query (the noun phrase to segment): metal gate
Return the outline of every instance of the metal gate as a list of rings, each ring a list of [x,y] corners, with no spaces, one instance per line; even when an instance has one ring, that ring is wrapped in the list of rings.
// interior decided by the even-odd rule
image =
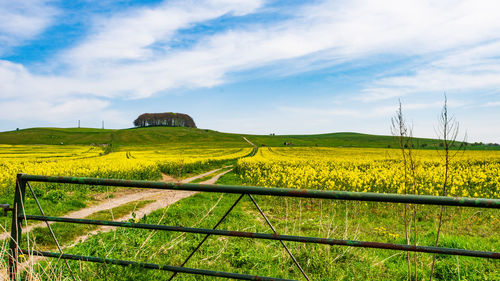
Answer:
[[[193,254],[197,251],[210,235],[215,235],[273,240],[279,240],[290,256],[306,280],[310,280],[283,241],[287,241],[356,247],[386,249],[406,251],[500,259],[500,252],[491,252],[450,248],[374,242],[287,235],[278,234],[252,195],[260,195],[326,199],[418,204],[500,209],[500,200],[496,199],[463,198],[451,197],[415,195],[385,194],[381,193],[314,190],[282,188],[273,188],[246,186],[193,184],[189,183],[168,183],[152,181],[145,181],[75,177],[61,177],[19,174],[17,178],[13,211],[10,248],[9,273],[11,280],[17,280],[17,265],[20,254],[57,258],[65,260],[71,274],[73,274],[66,260],[76,260],[125,266],[132,265],[139,267],[174,272],[170,279],[174,278],[177,273],[185,273],[230,278],[242,280],[289,280],[277,278],[183,267]],[[57,217],[45,215],[29,182],[43,182],[141,188],[241,194],[212,229],[111,221]],[[58,222],[99,225],[192,233],[205,234],[204,238],[180,266],[165,265],[69,254],[64,254],[48,222]],[[248,196],[272,230],[274,234],[222,230],[216,229],[244,196]],[[59,253],[23,249],[21,241],[22,223],[26,220],[32,220],[45,221],[59,249]],[[23,212],[23,206],[27,186],[40,210],[41,215],[28,215]]]

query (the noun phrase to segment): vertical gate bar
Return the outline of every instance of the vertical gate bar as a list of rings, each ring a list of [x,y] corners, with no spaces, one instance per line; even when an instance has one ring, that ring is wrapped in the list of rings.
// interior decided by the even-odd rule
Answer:
[[[29,182],[27,182],[27,186],[28,186],[31,193],[43,217],[44,216],[45,217],[46,216],[36,196],[36,195]],[[46,224],[49,230],[52,237],[55,242],[58,249],[62,256],[63,252],[62,249],[48,221],[45,221]],[[64,260],[65,263],[71,275],[73,280],[76,281],[76,279],[72,270],[67,260]]]
[[[297,267],[299,269],[306,280],[310,281],[310,280],[307,275],[298,262],[294,256],[282,240],[279,240],[282,245],[290,256]],[[273,232],[274,234],[278,234],[273,226],[258,204],[254,199],[251,194],[247,194],[258,210],[269,226]]]
[[[18,261],[21,238],[22,230],[22,220],[19,220],[19,214],[24,214],[23,206],[24,196],[26,187],[26,183],[21,177],[22,174],[17,174],[16,183],[14,203],[12,214],[11,235],[10,243],[9,264],[8,270],[9,272],[9,276],[12,281],[17,281],[17,265]]]
[[[241,194],[238,198],[233,204],[226,212],[216,224],[212,229],[216,229],[218,227],[234,208],[244,196],[246,194]],[[207,234],[197,246],[184,261],[180,266],[180,267],[184,267],[184,266],[190,259],[194,254],[203,244],[208,238],[211,234]],[[173,279],[177,274],[177,272],[174,272],[170,278],[167,280],[169,281]]]

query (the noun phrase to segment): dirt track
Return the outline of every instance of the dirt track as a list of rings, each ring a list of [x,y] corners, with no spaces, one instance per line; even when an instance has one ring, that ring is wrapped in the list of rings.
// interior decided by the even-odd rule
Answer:
[[[139,200],[152,200],[155,201],[139,209],[134,211],[137,220],[152,212],[170,205],[180,200],[190,196],[196,193],[191,191],[143,189],[136,189],[125,192],[119,193],[118,197],[106,200],[106,202],[66,214],[64,217],[79,218],[83,218],[99,211],[106,210]],[[214,173],[214,177],[199,183],[208,184],[213,184],[223,175],[231,171],[232,169],[219,173],[216,172],[228,167],[217,169],[189,178],[183,180],[179,180],[164,174],[162,176],[162,181],[167,182],[178,182],[187,183]],[[63,248],[71,247],[86,240],[91,236],[101,232],[111,231],[114,227],[106,226],[102,226],[97,229],[76,238],[73,244]],[[21,271],[44,258],[36,256],[30,256],[27,261],[19,264],[18,267]],[[40,223],[23,228],[23,232],[28,232],[37,227],[45,227],[46,223]],[[132,213],[123,217],[115,218],[115,221],[120,221],[132,219]],[[11,233],[4,233],[0,235],[0,239],[7,239]],[[0,277],[6,277],[6,270],[0,271]]]
[[[134,211],[135,215],[135,218],[140,219],[146,215],[156,210],[163,208],[172,204],[180,200],[190,196],[197,193],[192,191],[164,190],[151,194],[150,194],[138,200],[153,200],[155,201],[139,209]],[[103,226],[85,235],[79,237],[74,241],[77,243],[84,241],[90,236],[95,234],[99,232],[104,232],[112,230],[115,227],[107,226]],[[200,183],[207,184],[213,184],[223,175],[231,171],[232,170],[228,170],[221,173],[216,174],[215,176]],[[216,172],[221,169],[217,169],[191,178],[179,181],[185,183],[190,182]],[[128,220],[133,218],[131,213],[125,216],[115,220],[119,221]],[[162,175],[164,176],[163,181],[170,182],[174,179],[166,175]]]
[[[139,200],[154,200],[155,202],[151,203],[136,211],[136,214],[142,213],[142,216],[155,210],[174,203],[195,193],[188,191],[168,190],[146,189],[133,189],[115,194],[113,198],[104,199],[102,203],[78,210],[62,216],[68,218],[84,218],[96,212],[106,210]],[[178,182],[187,183],[217,172],[224,168],[217,169],[189,178],[183,180],[179,180],[164,174],[162,176],[162,181],[167,182]],[[37,227],[45,227],[46,223],[38,223],[36,224],[23,227],[23,233],[28,232]],[[221,176],[217,175],[203,183],[207,184],[213,184]],[[0,235],[0,240],[8,239],[11,233],[5,232]],[[124,217],[115,219],[119,220],[123,220],[128,218]]]
[[[71,212],[63,216],[69,218],[84,218],[96,212],[111,209],[138,200],[155,200],[155,202],[149,204],[137,211],[145,214],[165,206],[169,205],[194,194],[193,192],[172,190],[142,189],[132,189],[114,195],[114,198],[105,199],[102,203],[78,210],[78,211]],[[189,178],[183,180],[179,180],[163,174],[162,182],[180,182],[187,183],[214,173],[215,173],[223,168],[217,169]],[[36,224],[23,227],[23,232],[28,232],[37,227],[45,227],[46,223],[38,223]],[[0,235],[0,240],[8,239],[11,233],[5,232]],[[214,183],[218,178],[214,180],[211,179],[202,183]],[[115,218],[119,220],[128,219],[125,217],[123,218]]]

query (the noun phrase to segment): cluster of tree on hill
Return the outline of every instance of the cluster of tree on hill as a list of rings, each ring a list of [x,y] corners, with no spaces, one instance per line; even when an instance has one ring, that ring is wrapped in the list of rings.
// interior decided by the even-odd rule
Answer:
[[[134,126],[139,127],[158,126],[181,127],[188,127],[197,128],[192,118],[188,114],[167,112],[165,113],[145,113],[140,115],[134,122]]]

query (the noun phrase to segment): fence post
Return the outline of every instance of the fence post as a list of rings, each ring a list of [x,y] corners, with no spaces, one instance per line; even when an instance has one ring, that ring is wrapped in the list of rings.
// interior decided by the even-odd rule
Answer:
[[[14,204],[12,213],[11,236],[10,244],[9,263],[9,276],[11,281],[17,281],[17,265],[18,261],[21,238],[22,232],[22,219],[18,219],[19,215],[24,213],[23,207],[24,203],[24,198],[26,187],[26,181],[22,180],[21,177],[24,174],[17,174],[15,193]]]

